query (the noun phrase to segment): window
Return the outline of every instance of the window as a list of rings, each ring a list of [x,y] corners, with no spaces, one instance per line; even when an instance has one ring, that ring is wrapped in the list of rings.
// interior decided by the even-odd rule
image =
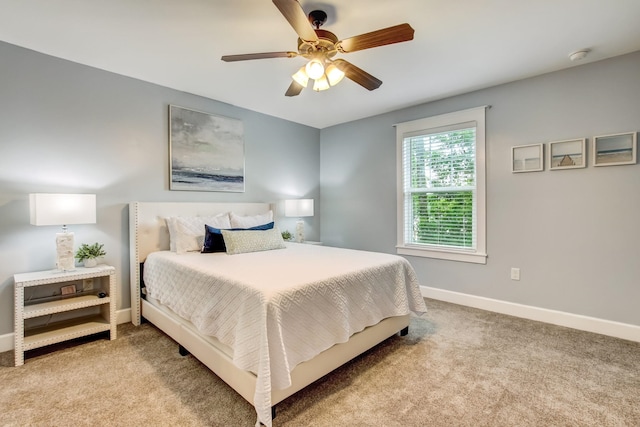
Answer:
[[[485,207],[485,107],[471,109],[403,123],[396,125],[398,170],[398,238],[397,251],[401,254],[486,264]]]

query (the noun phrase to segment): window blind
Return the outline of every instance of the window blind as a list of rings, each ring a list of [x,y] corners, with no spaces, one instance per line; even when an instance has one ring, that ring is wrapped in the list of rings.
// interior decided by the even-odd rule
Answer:
[[[476,179],[475,162],[476,132],[475,121],[426,131],[409,133],[403,138],[402,163],[404,165],[403,184],[405,206],[404,213],[404,244],[441,246],[465,249],[476,249]]]

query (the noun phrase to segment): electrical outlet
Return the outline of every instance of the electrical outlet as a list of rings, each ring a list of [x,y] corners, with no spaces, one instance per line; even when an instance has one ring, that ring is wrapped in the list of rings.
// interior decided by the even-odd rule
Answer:
[[[511,279],[514,280],[519,281],[520,279],[520,269],[518,268],[512,267],[511,270]]]
[[[94,288],[94,283],[92,278],[88,278],[83,280],[83,291],[93,290]]]

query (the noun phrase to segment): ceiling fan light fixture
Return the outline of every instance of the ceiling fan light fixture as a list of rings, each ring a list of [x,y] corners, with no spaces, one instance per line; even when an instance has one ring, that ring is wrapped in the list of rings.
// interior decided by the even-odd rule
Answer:
[[[330,87],[329,83],[325,75],[323,74],[322,76],[316,79],[315,79],[314,83],[313,90],[317,92],[329,89]]]
[[[310,60],[307,64],[305,68],[306,70],[306,74],[311,78],[315,80],[319,79],[324,75],[325,71],[322,61],[317,58]]]
[[[328,79],[330,85],[333,86],[337,85],[345,76],[345,73],[341,70],[334,64],[332,63],[327,67],[326,71],[326,75]]]
[[[308,61],[302,69],[295,73],[285,96],[290,97],[299,95],[304,87],[308,85],[310,79],[314,80],[313,90],[318,91],[325,90],[336,85],[345,77],[371,92],[381,86],[382,81],[354,65],[340,58],[332,60],[336,54],[354,52],[413,40],[415,31],[408,23],[399,24],[343,39],[339,39],[334,33],[320,28],[327,20],[327,12],[316,8],[307,15],[299,1],[289,0],[273,0],[274,4],[298,36],[297,51],[283,51],[228,55],[221,56],[221,61],[230,62],[274,58],[287,58],[302,57]],[[325,5],[334,12],[333,6]]]
[[[308,84],[309,78],[305,70],[305,68],[303,65],[293,76],[292,74],[292,79],[302,86],[306,88]]]

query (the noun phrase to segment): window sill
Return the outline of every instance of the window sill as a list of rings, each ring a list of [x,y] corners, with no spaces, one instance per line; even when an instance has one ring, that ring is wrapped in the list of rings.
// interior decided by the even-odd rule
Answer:
[[[404,246],[396,246],[398,255],[406,255],[420,257],[432,258],[445,260],[481,264],[486,264],[487,254],[456,251],[451,251],[428,249]]]

